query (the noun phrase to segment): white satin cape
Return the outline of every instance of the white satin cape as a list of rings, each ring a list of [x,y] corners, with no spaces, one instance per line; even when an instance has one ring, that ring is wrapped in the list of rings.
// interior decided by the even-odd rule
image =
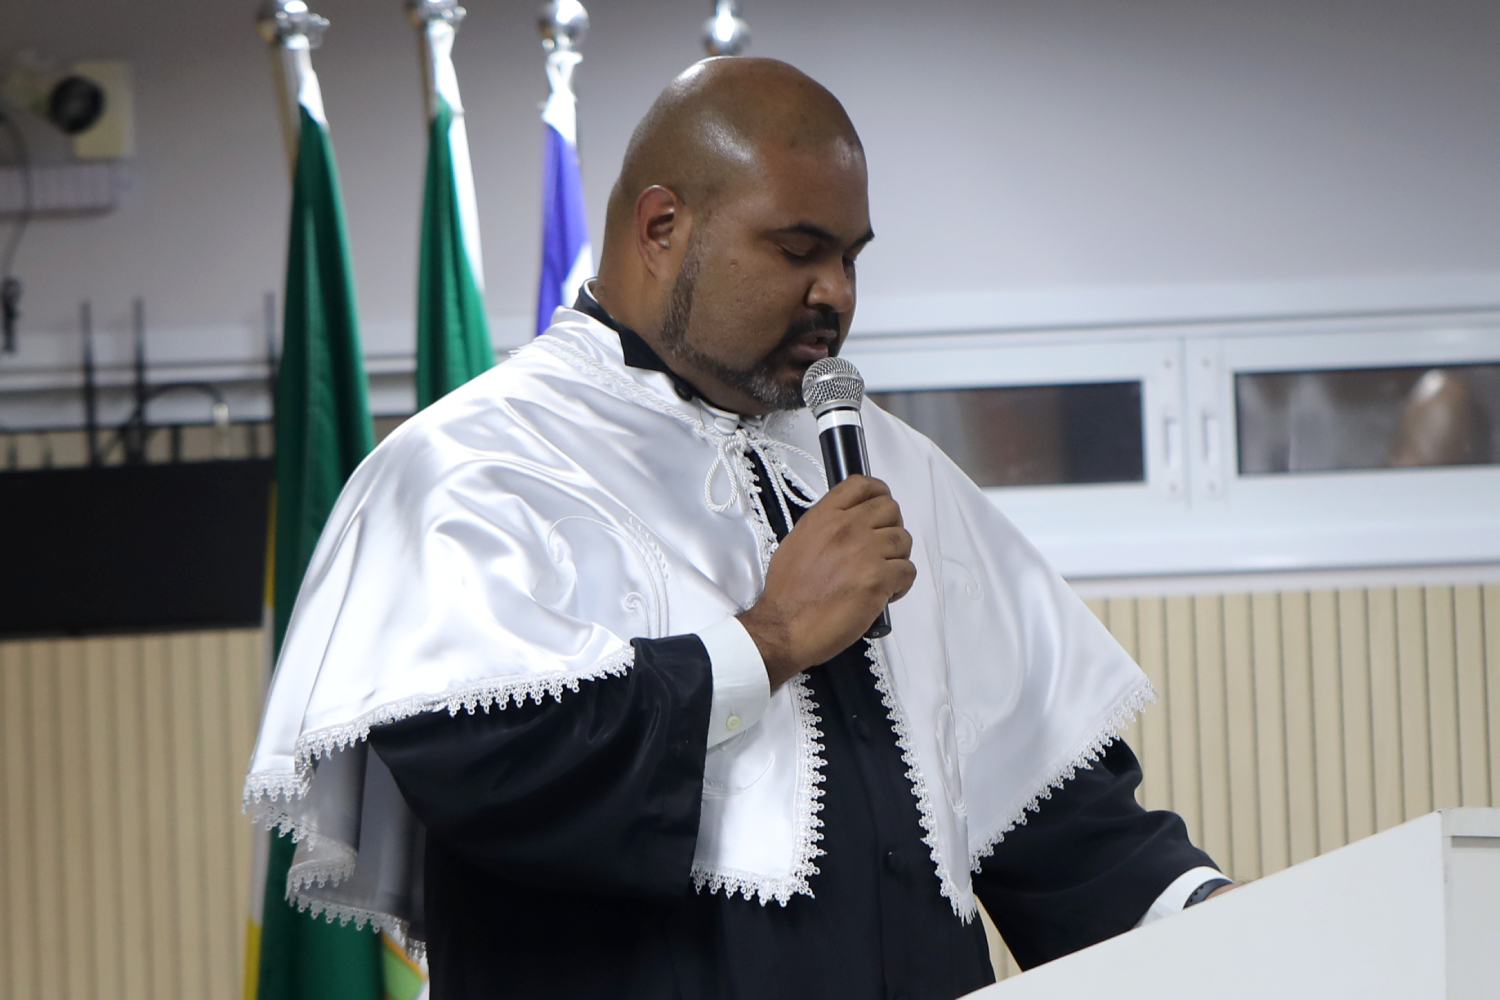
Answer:
[[[298,838],[288,897],[331,918],[370,921],[420,949],[422,832],[366,738],[371,727],[428,711],[495,711],[528,698],[564,700],[583,683],[632,669],[632,638],[695,633],[754,603],[775,542],[755,491],[749,448],[814,498],[824,492],[813,421],[806,410],[743,421],[676,396],[665,374],[625,367],[618,335],[582,313],[561,308],[547,334],[406,422],[354,472],[327,522],[299,594],[268,698],[245,789],[247,807]],[[891,636],[869,644],[868,657],[898,738],[941,892],[965,920],[977,912],[969,874],[1038,801],[1098,754],[1152,695],[1149,682],[1088,609],[973,483],[927,439],[869,402],[863,413],[872,469],[889,483],[914,540],[915,586],[891,611]],[[698,888],[784,903],[795,893],[813,895],[823,782],[818,708],[800,677],[776,691],[759,723],[708,752],[693,878]]]

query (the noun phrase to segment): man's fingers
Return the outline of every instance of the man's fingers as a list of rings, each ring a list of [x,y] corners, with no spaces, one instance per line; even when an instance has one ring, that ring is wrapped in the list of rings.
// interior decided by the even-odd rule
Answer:
[[[912,536],[903,527],[893,526],[880,529],[877,533],[880,540],[880,545],[887,559],[909,559],[913,546]]]
[[[868,499],[850,510],[849,515],[857,518],[862,525],[869,529],[876,530],[893,527],[902,527],[904,523],[901,514],[899,504],[888,495],[881,495]]]
[[[907,594],[914,583],[917,575],[916,566],[908,559],[890,559],[886,565],[892,582],[890,602],[898,601]]]
[[[873,498],[890,495],[890,490],[884,482],[865,475],[853,475],[832,488],[821,502],[829,503],[839,509],[851,509]]]

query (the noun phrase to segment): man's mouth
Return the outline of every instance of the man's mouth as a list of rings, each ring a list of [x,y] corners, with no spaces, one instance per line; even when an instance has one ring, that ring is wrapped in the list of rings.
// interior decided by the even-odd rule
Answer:
[[[837,337],[836,333],[821,331],[799,337],[790,342],[788,346],[789,357],[796,362],[809,364],[827,357],[834,352]]]
[[[837,353],[840,334],[840,326],[837,317],[832,314],[819,314],[792,325],[783,338],[782,345],[788,360],[804,368],[816,361]]]

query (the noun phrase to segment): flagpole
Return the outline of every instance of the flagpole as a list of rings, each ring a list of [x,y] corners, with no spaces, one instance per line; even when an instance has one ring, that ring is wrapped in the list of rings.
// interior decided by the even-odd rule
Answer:
[[[417,279],[415,395],[419,410],[492,367],[495,359],[483,302],[483,272],[476,197],[462,100],[451,55],[456,33],[467,12],[454,0],[406,0],[407,15],[417,31],[427,130],[427,157],[423,193]]]
[[[576,149],[577,141],[576,98],[572,85],[573,73],[583,57],[578,50],[589,28],[589,18],[586,10],[578,0],[552,0],[541,7],[538,24],[546,57],[546,71],[551,90],[543,112],[543,120],[553,127]]]
[[[270,48],[291,178],[282,346],[274,403],[276,471],[267,559],[268,630],[265,639],[268,663],[273,662],[300,583],[323,523],[349,473],[374,446],[342,200],[319,84],[310,56],[329,22],[309,10],[305,0],[265,0],[257,12],[257,27]],[[255,873],[247,922],[245,1000],[377,1000],[391,993],[384,980],[380,938],[357,927],[337,927],[291,905],[287,899],[298,850],[308,847],[268,832],[256,837]]]
[[[300,107],[310,98],[316,101],[315,118],[323,119],[321,95],[311,61],[310,52],[321,45],[323,33],[329,25],[328,20],[309,10],[304,0],[265,0],[257,12],[257,28],[268,46],[276,89],[279,117],[288,164],[289,175],[294,172],[300,135]],[[305,94],[310,82],[311,94]]]
[[[320,45],[328,20],[310,11],[302,0],[264,0],[255,15],[258,32],[266,43],[276,93],[278,120],[282,134],[289,178],[295,179],[301,127],[300,102],[305,77],[312,76],[310,50]],[[261,942],[272,833],[260,832],[254,837],[243,983],[245,1000],[258,1000]],[[274,634],[274,576],[276,488],[273,484],[268,511],[267,552],[264,588],[262,689],[267,688],[273,671],[276,653]],[[267,382],[271,392],[273,423],[277,417],[273,378]],[[275,350],[274,317],[270,320],[270,345]]]
[[[436,116],[437,108],[436,62],[433,24],[453,30],[457,27],[451,23],[455,20],[460,22],[467,12],[463,7],[437,0],[407,0],[405,7],[409,19],[417,31],[417,44],[422,86],[424,112],[428,123]]]
[[[538,24],[546,57],[546,73],[551,90],[541,116],[546,129],[546,166],[544,171],[542,268],[539,283],[536,334],[542,333],[549,325],[555,307],[572,305],[582,283],[593,275],[593,259],[587,230],[578,151],[576,99],[573,89],[573,74],[582,57],[578,49],[589,27],[588,13],[578,0],[552,0],[541,7]]]
[[[418,31],[419,49],[426,114],[429,123],[438,115],[439,101],[445,102],[452,118],[448,133],[453,175],[465,252],[473,281],[481,295],[485,289],[477,213],[477,203],[466,126],[466,118],[451,54],[457,31],[468,12],[454,0],[407,0],[408,16]]]
[[[437,99],[446,81],[439,79],[446,73],[453,80],[450,56],[453,37],[468,12],[454,0],[406,0],[406,9],[409,20],[417,30],[419,55],[427,120],[431,120],[437,114]]]
[[[747,23],[740,17],[738,0],[715,0],[714,13],[704,24],[703,43],[709,56],[736,56],[741,54],[750,43],[750,33]]]

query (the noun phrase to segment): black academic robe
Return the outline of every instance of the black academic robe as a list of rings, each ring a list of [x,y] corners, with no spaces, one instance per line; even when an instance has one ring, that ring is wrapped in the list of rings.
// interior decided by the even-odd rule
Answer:
[[[846,655],[808,672],[824,733],[823,855],[810,882],[815,897],[794,896],[787,906],[693,892],[689,874],[696,836],[712,687],[708,657],[695,636],[635,641],[637,659],[629,675],[587,683],[561,701],[468,715],[426,714],[372,731],[371,740],[427,830],[425,905],[433,1000],[492,998],[852,998],[954,998],[994,981],[980,923],[962,923],[941,895],[898,748],[863,656]],[[1129,748],[1118,742],[1002,841],[974,879],[977,893],[1023,968],[1063,955],[1131,928],[1178,874],[1212,861],[1191,845],[1177,815],[1140,809],[1133,796],[1141,771]]]
[[[696,635],[634,640],[635,666],[624,676],[590,681],[560,700],[471,714],[429,713],[372,730],[370,740],[425,828],[425,923],[433,1000],[570,998],[949,1000],[994,981],[981,923],[961,921],[941,895],[904,762],[860,643],[807,673],[823,731],[822,850],[810,897],[794,896],[786,906],[694,891],[689,874],[697,834],[712,692],[711,663]],[[1174,878],[1211,860],[1191,844],[1179,816],[1142,810],[1133,796],[1142,772],[1126,744],[1117,741],[1000,843],[974,878],[977,894],[1021,966],[1034,966],[1130,929]],[[666,370],[644,342],[622,329],[628,360]],[[775,531],[785,534],[776,503],[767,502]]]

